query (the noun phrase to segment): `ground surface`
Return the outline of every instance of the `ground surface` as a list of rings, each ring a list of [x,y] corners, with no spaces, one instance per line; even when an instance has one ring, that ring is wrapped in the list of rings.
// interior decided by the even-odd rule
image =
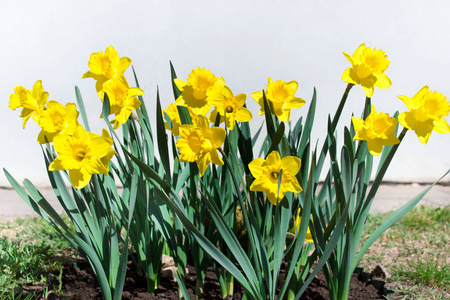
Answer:
[[[36,296],[32,299],[43,299],[40,297],[48,297],[45,299],[102,299],[101,291],[97,284],[94,274],[88,263],[82,258],[75,263],[71,263],[65,267],[62,277],[62,290],[65,290],[64,295],[54,293],[51,285],[44,296],[45,291],[42,287],[36,286],[23,293],[23,296],[27,296],[30,292],[34,292]],[[146,284],[145,278],[139,276],[130,260],[128,267],[126,282],[123,294],[123,299],[169,299],[178,300],[178,290],[176,282],[167,279],[163,281],[156,291],[156,295],[152,295],[146,292],[145,284]],[[384,299],[377,288],[369,281],[365,283],[358,279],[358,275],[354,274],[351,281],[350,291],[350,295],[349,299]],[[321,273],[313,281],[300,299],[311,299],[324,300],[329,298],[325,279]],[[200,299],[217,300],[222,299],[220,288],[213,271],[209,271],[206,276],[205,293]],[[188,266],[190,276],[186,279],[186,284],[191,299],[195,299],[194,288],[195,290],[195,268]],[[236,292],[234,296],[229,295],[224,299],[241,299],[243,290],[238,286],[235,287]]]

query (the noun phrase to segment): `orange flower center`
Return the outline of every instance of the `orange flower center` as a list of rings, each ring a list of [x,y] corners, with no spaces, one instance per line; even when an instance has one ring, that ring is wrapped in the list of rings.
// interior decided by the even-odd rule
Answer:
[[[86,151],[82,150],[79,150],[76,155],[75,158],[78,162],[80,162],[84,159],[86,155]]]
[[[278,181],[279,172],[275,171],[274,171],[270,173],[270,179],[273,181]]]

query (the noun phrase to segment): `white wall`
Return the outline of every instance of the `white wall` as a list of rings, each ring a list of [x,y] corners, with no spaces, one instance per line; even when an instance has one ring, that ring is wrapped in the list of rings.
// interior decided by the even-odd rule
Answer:
[[[9,95],[17,85],[22,85],[30,89],[36,80],[41,79],[52,100],[75,102],[74,85],[79,86],[86,104],[93,131],[100,132],[104,124],[98,118],[102,106],[95,93],[94,80],[80,78],[88,69],[87,64],[91,52],[104,51],[108,45],[113,45],[121,55],[130,57],[138,75],[147,105],[154,114],[156,89],[158,84],[164,107],[173,101],[170,79],[169,60],[173,62],[179,77],[185,79],[190,71],[197,66],[209,68],[218,76],[222,76],[234,92],[247,94],[249,106],[259,125],[262,119],[257,117],[258,107],[249,96],[252,92],[265,88],[268,78],[298,81],[300,86],[296,95],[310,101],[315,86],[318,93],[318,110],[314,135],[321,139],[326,131],[326,116],[336,108],[346,84],[341,79],[342,72],[351,65],[341,52],[351,53],[362,43],[385,50],[391,63],[387,73],[394,85],[386,90],[376,89],[372,102],[378,110],[390,113],[407,110],[405,105],[396,97],[401,94],[412,96],[426,84],[432,89],[450,96],[450,38],[448,20],[450,5],[447,1],[388,1],[189,1],[52,1],[3,1],[0,13],[1,96],[0,125],[0,167],[5,168],[18,179],[29,178],[38,185],[48,185],[42,154],[36,138],[40,128],[31,120],[23,131],[20,110],[13,111],[8,108]],[[434,181],[450,167],[450,136],[433,133],[427,145],[422,145],[413,132],[409,132],[400,148],[386,176],[386,180],[405,181]],[[353,87],[344,115],[349,116],[353,110],[359,116],[366,96],[360,87]],[[0,186],[9,186],[3,172],[0,173]],[[304,107],[294,113],[300,115],[307,113]],[[131,72],[126,72],[127,77],[131,83]]]

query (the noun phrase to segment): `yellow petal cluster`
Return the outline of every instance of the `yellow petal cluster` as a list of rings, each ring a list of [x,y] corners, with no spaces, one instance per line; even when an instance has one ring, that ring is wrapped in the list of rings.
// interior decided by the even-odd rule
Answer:
[[[101,99],[105,98],[104,97],[104,92],[108,95],[110,103],[110,114],[114,114],[116,119],[112,120],[113,125],[116,130],[121,124],[125,124],[130,116],[132,112],[140,107],[141,103],[138,97],[144,94],[144,92],[142,89],[135,87],[130,87],[124,76],[118,76],[104,83],[103,89],[99,94]]]
[[[181,92],[181,94],[176,100],[175,104],[189,107],[197,115],[199,114],[204,116],[211,110],[211,102],[209,101],[223,100],[222,91],[225,85],[225,80],[221,77],[216,77],[211,71],[204,68],[196,67],[189,75],[187,82],[179,79],[174,79],[175,84]]]
[[[48,98],[48,92],[45,92],[41,80],[38,80],[33,86],[32,91],[28,90],[22,86],[19,86],[14,89],[15,93],[11,94],[9,103],[9,107],[14,110],[18,108],[22,108],[21,115],[19,116],[23,118],[23,128],[25,128],[27,122],[30,117],[32,117],[34,121],[38,122],[41,110],[43,110],[47,102]]]
[[[275,205],[282,200],[287,191],[296,193],[300,193],[302,190],[295,176],[300,171],[301,161],[298,157],[292,156],[288,156],[281,159],[280,154],[276,151],[272,151],[267,157],[266,159],[258,158],[249,163],[249,168],[252,174],[255,179],[250,188],[251,191],[257,191],[266,192],[267,197],[270,202]]]
[[[111,149],[113,142],[107,130],[103,129],[102,136],[86,131],[82,126],[78,126],[73,135],[69,136],[59,135],[54,137],[53,142],[55,149],[59,156],[50,164],[49,169],[51,171],[68,170],[71,183],[75,188],[80,189],[86,186],[89,182],[93,174],[107,174],[109,170],[108,166],[109,160],[115,155],[115,150]]]
[[[215,110],[211,113],[209,118],[210,122],[215,122],[218,113],[221,117],[221,119],[224,117],[228,129],[233,130],[235,125],[235,121],[242,122],[247,122],[252,119],[252,115],[250,111],[245,107],[246,96],[245,94],[241,94],[234,96],[232,90],[227,86],[225,86],[222,92],[223,97],[222,99],[218,98],[211,100],[210,103],[215,106]]]
[[[398,121],[394,118],[385,113],[377,113],[375,108],[372,104],[370,115],[364,120],[352,116],[352,122],[356,133],[353,140],[363,140],[367,142],[367,146],[369,151],[372,155],[377,156],[382,152],[383,146],[398,144],[401,141],[395,136],[395,131]]]
[[[79,123],[77,119],[79,114],[76,107],[75,103],[68,103],[64,106],[58,102],[53,100],[48,102],[46,107],[41,113],[38,123],[42,129],[38,137],[38,144],[44,144],[48,142],[52,142],[54,137],[58,135],[72,135],[76,130],[79,125]]]
[[[226,132],[224,128],[214,127],[210,128],[208,121],[203,115],[197,115],[194,120],[196,125],[181,125],[179,128],[180,138],[176,141],[176,146],[179,150],[179,158],[181,162],[196,162],[202,177],[211,162],[217,165],[223,165],[223,162],[218,153],[217,148],[221,146],[225,140]]]
[[[364,43],[362,43],[351,56],[344,51],[344,56],[348,59],[352,66],[352,67],[345,70],[342,76],[343,81],[352,84],[361,85],[366,94],[370,99],[373,95],[375,86],[382,89],[386,89],[392,85],[391,80],[384,73],[389,66],[390,62],[384,52],[380,49],[366,47]]]
[[[273,113],[277,116],[280,121],[285,122],[289,122],[290,118],[290,113],[291,109],[298,108],[304,105],[306,101],[300,98],[294,96],[298,88],[298,84],[296,81],[292,81],[286,82],[282,80],[278,80],[275,82],[270,78],[268,78],[268,83],[266,93],[266,97],[271,108]],[[263,93],[261,90],[256,92],[252,93],[251,97],[259,104],[261,108],[259,112],[260,117],[265,113],[264,104]]]
[[[398,96],[406,105],[409,111],[401,113],[398,117],[399,122],[404,127],[414,131],[422,144],[426,144],[433,131],[443,134],[448,134],[450,131],[449,123],[443,118],[449,115],[450,109],[450,105],[445,96],[442,94],[435,91],[430,91],[428,86],[425,86],[415,94],[412,98],[402,95]]]
[[[109,80],[119,76],[123,75],[125,71],[131,63],[131,59],[127,57],[120,58],[117,52],[113,46],[108,46],[105,51],[106,52],[101,51],[91,54],[90,58],[88,63],[89,71],[82,75],[82,78],[87,78],[91,77],[97,81],[96,86],[97,92],[101,91],[104,83]]]
[[[92,78],[96,80],[96,90],[101,100],[103,101],[105,93],[108,95],[110,102],[110,115],[115,114],[115,119],[111,121],[116,130],[121,124],[125,124],[130,116],[133,110],[138,109],[142,102],[137,98],[145,93],[142,89],[135,87],[130,88],[128,83],[123,74],[131,63],[131,59],[127,57],[120,57],[113,46],[108,46],[105,52],[101,51],[100,52],[92,53],[88,63],[90,70],[83,75],[82,78]]]

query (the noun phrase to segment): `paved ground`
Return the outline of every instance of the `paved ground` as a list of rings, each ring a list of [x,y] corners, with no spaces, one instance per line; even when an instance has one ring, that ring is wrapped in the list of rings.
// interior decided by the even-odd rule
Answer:
[[[386,184],[381,186],[373,203],[371,210],[373,212],[384,212],[396,209],[400,207],[411,199],[425,189],[429,185],[413,184]],[[5,188],[0,188],[0,221],[8,221],[16,218],[30,216],[38,216],[16,193],[13,189]],[[419,204],[437,207],[441,207],[450,206],[450,186],[436,185],[425,196]],[[52,190],[47,188],[40,190],[43,195],[53,206],[58,212],[62,212],[62,209]]]

